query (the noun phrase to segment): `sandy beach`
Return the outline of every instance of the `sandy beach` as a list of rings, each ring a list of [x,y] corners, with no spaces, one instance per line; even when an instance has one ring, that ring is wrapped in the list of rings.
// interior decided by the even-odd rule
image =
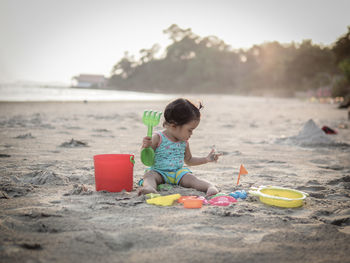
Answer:
[[[350,262],[350,123],[347,119],[347,111],[337,109],[337,105],[314,103],[291,99],[207,95],[190,97],[203,101],[202,121],[189,141],[193,156],[206,156],[214,144],[223,155],[218,162],[190,168],[194,174],[213,183],[224,193],[266,185],[285,187],[303,191],[309,194],[303,206],[298,208],[281,208],[266,205],[250,194],[246,199],[225,207],[205,205],[200,209],[187,209],[175,202],[173,206],[163,207],[146,204],[144,196],[137,196],[137,181],[142,178],[145,167],[140,160],[140,146],[147,129],[141,120],[143,111],[147,109],[162,111],[168,101],[144,102],[44,102],[0,103],[0,262],[257,262]],[[135,162],[133,174],[134,191],[117,193],[95,192],[95,184],[93,156],[100,154],[135,154]],[[159,191],[163,195],[176,194],[205,196],[202,192],[175,186],[170,189]],[[236,186],[238,171],[243,163],[249,174],[241,176],[240,185]],[[337,135],[327,135],[319,132],[323,125],[337,130]]]

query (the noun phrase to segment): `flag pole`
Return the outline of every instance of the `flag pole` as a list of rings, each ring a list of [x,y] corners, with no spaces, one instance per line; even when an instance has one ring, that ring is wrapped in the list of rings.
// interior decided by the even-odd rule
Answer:
[[[237,185],[239,185],[239,182],[241,173],[238,174]]]

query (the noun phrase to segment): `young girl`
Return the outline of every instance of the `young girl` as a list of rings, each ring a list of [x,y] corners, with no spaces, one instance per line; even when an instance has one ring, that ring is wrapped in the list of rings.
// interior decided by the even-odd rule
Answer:
[[[186,99],[180,98],[167,105],[164,112],[164,120],[163,127],[166,129],[161,132],[157,132],[151,137],[144,137],[143,140],[142,148],[152,147],[155,152],[155,162],[145,174],[143,179],[143,185],[138,191],[139,195],[150,193],[156,193],[157,185],[164,183],[172,184],[194,189],[205,192],[207,196],[214,195],[218,192],[217,188],[210,183],[200,179],[194,176],[189,168],[183,166],[185,162],[189,166],[205,164],[209,162],[217,161],[220,154],[215,153],[214,149],[205,157],[193,157],[191,153],[188,141],[192,135],[193,131],[200,124],[200,110],[203,105],[196,106]]]

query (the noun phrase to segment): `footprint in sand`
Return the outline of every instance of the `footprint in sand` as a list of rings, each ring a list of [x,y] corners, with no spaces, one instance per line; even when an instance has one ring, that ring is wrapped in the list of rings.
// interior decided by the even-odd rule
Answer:
[[[228,152],[226,151],[218,151],[224,156],[230,155],[237,156],[241,155],[243,154],[239,151]]]
[[[327,169],[331,170],[340,171],[345,169],[345,167],[337,165],[332,165],[330,166],[317,166],[320,168]]]
[[[57,174],[51,171],[45,171],[39,170],[41,171],[37,171],[24,175],[23,180],[24,182],[29,183],[35,185],[53,184],[56,185],[66,185],[68,181],[68,179]]]
[[[26,243],[22,243],[18,244],[20,247],[31,250],[40,250],[44,248],[40,245],[42,244],[37,243],[33,243],[25,242]]]
[[[297,187],[297,190],[304,191],[308,193],[310,197],[317,198],[317,199],[321,199],[325,198],[326,194],[323,190],[326,190],[327,188],[323,186],[319,185],[311,185],[309,186],[303,186]]]
[[[0,199],[9,199],[15,197],[20,197],[25,195],[34,190],[33,186],[29,184],[25,183],[18,182],[15,177],[10,178],[3,176],[4,177],[0,177]]]
[[[344,211],[339,212],[339,210],[329,209],[325,209],[323,210],[319,210],[314,212],[310,217],[314,219],[316,219],[325,223],[343,227],[346,226],[350,226],[350,218],[349,213],[344,213]]]
[[[337,217],[329,222],[331,223],[331,224],[339,226],[350,226],[350,217],[346,217],[346,216],[344,217]]]
[[[329,181],[328,182],[327,184],[331,185],[335,185],[337,184],[347,182],[345,183],[350,183],[350,175],[348,175],[341,177],[341,178]]]
[[[78,126],[64,126],[65,129],[72,130],[81,130],[82,128]]]
[[[274,177],[270,175],[261,174],[261,175],[258,176],[261,177],[268,179],[271,179],[271,181]]]
[[[221,126],[221,127],[226,128],[233,128],[236,126],[233,124],[224,124],[222,125]]]
[[[282,161],[270,160],[263,160],[269,164],[286,164],[287,162]]]
[[[320,183],[316,180],[311,180],[306,183],[309,185],[320,185]]]
[[[319,191],[326,190],[327,188],[323,186],[318,185],[315,185],[311,186],[303,186],[297,187],[297,190],[304,191]]]
[[[92,118],[96,120],[116,120],[120,119],[121,116],[119,114],[109,115],[93,115],[89,114],[91,115],[87,115],[87,117]]]
[[[27,133],[25,134],[16,136],[15,138],[18,139],[30,139],[35,138],[31,133]]]
[[[332,180],[327,183],[329,185],[338,185],[339,187],[343,187],[345,189],[350,190],[350,175],[348,175],[341,177],[342,178]]]
[[[61,147],[69,148],[82,147],[89,147],[87,143],[81,141],[75,140],[72,137],[71,141],[62,143],[60,146]]]
[[[112,132],[110,130],[106,129],[93,129],[94,132],[105,133],[107,133]]]

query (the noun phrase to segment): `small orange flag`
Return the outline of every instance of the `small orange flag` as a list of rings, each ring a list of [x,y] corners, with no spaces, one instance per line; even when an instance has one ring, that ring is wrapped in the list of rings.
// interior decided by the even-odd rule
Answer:
[[[242,174],[248,174],[248,172],[242,164],[241,164],[239,173],[237,181],[237,186],[239,183],[241,173]]]

